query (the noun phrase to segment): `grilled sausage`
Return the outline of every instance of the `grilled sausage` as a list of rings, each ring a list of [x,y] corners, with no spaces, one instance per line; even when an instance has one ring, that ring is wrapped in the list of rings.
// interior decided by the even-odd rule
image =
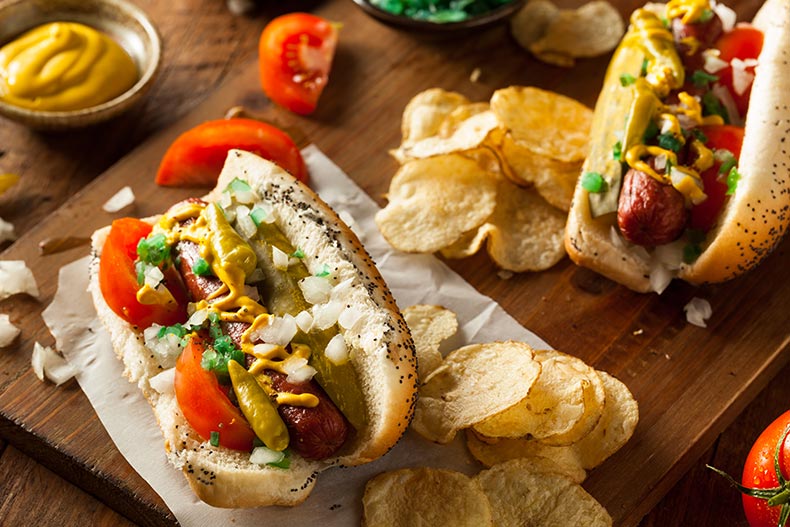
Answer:
[[[654,246],[668,243],[678,238],[685,227],[688,213],[685,207],[685,199],[682,194],[670,185],[663,184],[644,172],[632,168],[625,175],[618,205],[617,220],[619,228],[626,239],[632,243],[645,246]]]

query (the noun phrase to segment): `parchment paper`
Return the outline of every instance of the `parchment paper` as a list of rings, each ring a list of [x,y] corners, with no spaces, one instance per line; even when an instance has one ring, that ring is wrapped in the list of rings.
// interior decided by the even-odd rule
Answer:
[[[58,347],[79,371],[77,379],[120,452],[161,497],[183,527],[213,525],[255,526],[268,525],[308,525],[345,526],[358,525],[361,517],[361,499],[366,480],[381,472],[407,466],[427,466],[449,468],[472,474],[480,469],[467,453],[460,436],[450,445],[434,445],[410,431],[390,453],[377,461],[360,467],[331,469],[321,474],[312,495],[302,505],[292,508],[274,507],[245,510],[232,510],[213,508],[199,501],[190,490],[180,471],[169,465],[164,454],[163,441],[152,411],[137,388],[122,377],[122,366],[112,351],[109,338],[95,317],[87,286],[87,257],[61,268],[58,294],[42,316],[56,338]],[[521,340],[537,348],[548,348],[547,344],[521,326],[497,304],[477,291],[434,256],[399,253],[392,249],[380,235],[373,220],[378,206],[316,147],[311,145],[303,150],[314,190],[348,221],[352,218],[351,226],[376,262],[401,308],[420,303],[443,305],[457,312],[460,332],[443,346],[443,352],[467,344],[509,339]]]

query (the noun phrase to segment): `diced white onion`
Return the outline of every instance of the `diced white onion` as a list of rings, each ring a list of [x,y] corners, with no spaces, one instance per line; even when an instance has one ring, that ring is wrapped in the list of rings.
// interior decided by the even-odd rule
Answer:
[[[351,290],[354,279],[353,277],[342,281],[333,287],[331,293],[331,300],[337,300],[342,301],[347,295],[350,290]]]
[[[288,269],[290,263],[290,259],[288,254],[276,247],[277,246],[272,245],[272,254],[273,264],[275,269],[279,270],[284,271]]]
[[[309,276],[299,281],[299,285],[304,297],[305,301],[311,304],[318,304],[326,302],[329,298],[332,288],[332,284],[325,277]]]
[[[737,95],[743,95],[752,83],[755,77],[754,74],[746,70],[747,67],[756,65],[754,59],[747,62],[737,58],[733,58],[731,61],[733,78],[733,88]]]
[[[673,273],[659,261],[655,260],[651,264],[649,281],[652,290],[659,294],[661,294],[671,282],[673,278]]]
[[[132,190],[129,186],[125,186],[104,203],[103,210],[110,213],[115,213],[132,204],[135,200],[135,196]]]
[[[661,154],[657,156],[656,156],[654,160],[654,166],[656,170],[663,171],[666,167],[667,159],[667,155],[665,154]]]
[[[259,223],[270,224],[275,221],[275,215],[273,210],[261,204],[257,204],[254,208],[258,208],[263,210],[266,214],[260,219]]]
[[[724,107],[728,114],[731,124],[739,125],[739,126],[743,124],[743,120],[738,111],[734,100],[728,89],[720,84],[716,83],[710,91],[717,97]]]
[[[144,342],[146,346],[153,354],[159,365],[165,368],[173,368],[181,351],[181,339],[174,334],[169,333],[160,339],[158,334],[162,326],[154,324],[143,331]]]
[[[694,296],[689,303],[684,306],[684,310],[686,313],[686,318],[689,323],[704,328],[706,327],[706,320],[709,319],[712,314],[712,308],[710,304],[707,300],[695,297]]]
[[[175,368],[169,368],[159,373],[150,379],[149,382],[150,386],[156,391],[161,394],[174,393],[174,386]]]
[[[35,278],[32,272],[22,260],[7,260],[5,261],[0,261],[0,300],[4,299],[13,295],[23,293],[38,298],[39,292]]]
[[[234,191],[234,197],[237,202],[243,204],[249,204],[253,203],[258,200],[255,192],[251,190],[247,191]]]
[[[236,213],[234,208],[229,206],[230,207],[223,207],[222,211],[224,216],[229,223],[233,223],[234,222],[236,217]]]
[[[295,320],[299,329],[305,333],[309,333],[313,325],[313,316],[308,310],[304,310],[296,315]]]
[[[185,325],[188,326],[198,327],[203,325],[203,323],[207,320],[209,311],[206,309],[201,309],[193,313],[188,320]]]
[[[222,209],[226,210],[230,208],[232,204],[232,198],[229,192],[222,192],[217,202],[222,208]]]
[[[244,290],[244,295],[257,302],[260,302],[260,295],[257,287],[245,283]]]
[[[295,335],[297,331],[297,326],[293,316],[287,314],[282,317],[272,316],[268,317],[268,324],[258,329],[254,336],[258,337],[251,340],[261,340],[266,343],[277,344],[281,346],[287,346]]]
[[[161,283],[164,278],[162,271],[156,266],[150,265],[146,265],[146,268],[144,274],[145,279],[144,283],[153,289],[156,289],[159,284]]]
[[[334,364],[339,365],[347,362],[349,356],[347,347],[342,334],[336,335],[328,342],[324,352],[326,357]]]
[[[275,344],[264,343],[260,343],[253,346],[253,354],[256,358],[263,359],[269,359],[273,357],[277,351],[282,349],[282,346]]]
[[[281,462],[285,457],[284,452],[278,452],[264,446],[260,446],[253,449],[250,455],[249,462],[255,464],[264,465]]]
[[[20,333],[20,329],[15,326],[10,322],[10,317],[6,314],[0,314],[0,348],[9,346]]]
[[[728,63],[720,58],[720,51],[714,48],[708,48],[703,53],[704,63],[703,68],[707,73],[714,74],[720,71],[728,66]]]
[[[14,229],[13,224],[4,220],[0,217],[0,243],[7,241],[12,241],[17,239]]]
[[[249,239],[253,237],[257,232],[258,228],[250,216],[248,207],[240,206],[236,210],[236,227],[238,231],[244,238]]]
[[[31,358],[31,364],[34,371],[39,380],[43,381],[45,377],[56,385],[60,385],[70,379],[77,373],[75,368],[67,362],[63,357],[59,355],[50,347],[43,346],[37,342],[35,342]]]
[[[720,19],[722,23],[722,28],[725,33],[731,30],[735,25],[737,19],[737,15],[734,10],[723,4],[712,1],[711,3],[714,11]]]
[[[350,330],[353,329],[362,317],[364,312],[358,307],[353,305],[351,306],[347,306],[342,312],[338,318],[338,323],[342,329]]]
[[[307,359],[300,357],[292,357],[282,362],[283,371],[287,374],[287,381],[293,383],[302,383],[312,379],[316,372],[314,368],[308,365]]]
[[[323,304],[317,304],[313,306],[313,325],[320,330],[326,329],[336,324],[340,316],[344,309],[344,304],[338,301],[332,300]]]

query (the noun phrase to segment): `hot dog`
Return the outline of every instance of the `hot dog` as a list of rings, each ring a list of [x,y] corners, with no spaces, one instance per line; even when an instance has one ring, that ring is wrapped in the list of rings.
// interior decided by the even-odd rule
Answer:
[[[734,13],[711,0],[672,0],[666,4],[649,4],[633,13],[628,31],[612,57],[595,110],[589,153],[577,184],[566,228],[565,245],[571,259],[639,292],[662,291],[675,276],[694,284],[726,281],[753,268],[778,245],[790,223],[790,152],[785,143],[790,126],[790,108],[785,101],[790,85],[790,5],[787,0],[767,0],[751,25],[734,24]]]
[[[356,236],[316,194],[272,163],[243,151],[231,151],[215,189],[203,198],[177,203],[160,217],[145,220],[123,219],[94,233],[90,288],[98,314],[110,333],[116,354],[124,361],[126,376],[140,387],[153,408],[164,436],[169,460],[181,470],[199,498],[217,507],[250,507],[266,505],[297,505],[309,495],[318,472],[335,465],[356,465],[377,459],[391,448],[409,425],[416,397],[416,363],[412,339],[389,290]],[[164,370],[175,379],[163,390],[157,377]]]

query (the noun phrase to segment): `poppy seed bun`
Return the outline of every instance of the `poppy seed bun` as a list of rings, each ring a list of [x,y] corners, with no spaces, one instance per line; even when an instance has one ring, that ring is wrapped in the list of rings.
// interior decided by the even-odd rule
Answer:
[[[714,228],[708,233],[701,255],[692,265],[683,264],[678,273],[679,278],[695,284],[729,280],[753,268],[777,246],[790,224],[790,143],[786,138],[790,132],[790,106],[785,97],[790,91],[790,2],[786,0],[767,0],[754,19],[754,25],[764,33],[764,42],[751,93],[738,169],[742,176],[735,192],[727,201]],[[615,243],[611,232],[616,223],[616,213],[593,218],[590,211],[587,192],[578,181],[566,226],[565,245],[570,259],[638,292],[650,292],[650,262],[623,243]],[[592,159],[612,158],[609,145],[614,144],[612,124],[621,123],[625,115],[612,115],[617,106],[613,88],[619,85],[620,70],[611,64],[606,76],[603,90],[597,104],[591,133],[592,147],[581,173],[588,171]]]
[[[204,501],[216,507],[251,507],[273,505],[296,505],[308,497],[319,472],[335,465],[359,465],[376,459],[391,449],[408,427],[413,413],[417,390],[416,360],[411,336],[387,285],[357,237],[316,194],[277,166],[250,153],[235,150],[230,152],[216,187],[204,199],[214,202],[235,177],[246,181],[274,213],[277,226],[294,247],[299,247],[308,257],[303,260],[309,271],[317,275],[326,264],[337,283],[353,277],[353,284],[340,300],[361,310],[362,316],[352,330],[342,330],[365,401],[368,417],[366,426],[353,432],[335,457],[321,461],[307,461],[292,452],[290,469],[281,469],[249,463],[249,453],[212,446],[191,429],[183,416],[173,393],[158,393],[149,382],[161,369],[143,343],[142,331],[118,317],[107,305],[101,293],[98,278],[99,258],[109,227],[94,232],[90,290],[100,319],[109,331],[115,352],[125,365],[125,377],[138,385],[153,408],[164,436],[169,460],[182,471],[193,490]]]

